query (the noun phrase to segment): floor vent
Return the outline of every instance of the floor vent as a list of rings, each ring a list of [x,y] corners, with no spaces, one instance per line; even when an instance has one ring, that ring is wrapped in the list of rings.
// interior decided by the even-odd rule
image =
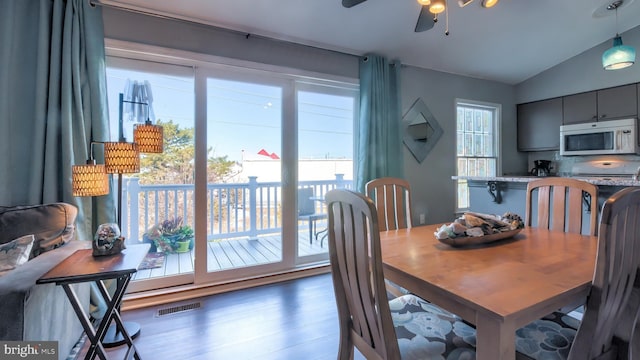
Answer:
[[[158,318],[160,316],[164,316],[183,312],[188,311],[195,310],[201,307],[201,303],[200,302],[197,302],[193,303],[174,306],[167,308],[159,309],[157,314]]]

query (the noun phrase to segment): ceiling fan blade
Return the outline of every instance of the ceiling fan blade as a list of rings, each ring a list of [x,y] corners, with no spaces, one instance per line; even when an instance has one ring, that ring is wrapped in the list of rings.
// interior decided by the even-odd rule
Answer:
[[[349,8],[359,4],[367,0],[342,0],[342,5],[347,8]]]
[[[434,27],[434,14],[430,13],[427,5],[422,5],[420,13],[415,28],[415,32],[422,32],[430,29]]]

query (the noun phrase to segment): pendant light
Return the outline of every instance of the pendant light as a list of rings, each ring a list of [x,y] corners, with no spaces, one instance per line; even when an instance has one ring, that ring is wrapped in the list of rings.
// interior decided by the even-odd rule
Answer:
[[[616,31],[616,35],[613,41],[613,46],[602,54],[602,65],[605,70],[615,70],[628,67],[634,64],[636,55],[635,49],[631,46],[623,45],[620,35]],[[616,29],[617,31],[618,24],[617,9],[623,4],[623,0],[618,0],[607,6],[606,10],[615,10],[616,14]]]

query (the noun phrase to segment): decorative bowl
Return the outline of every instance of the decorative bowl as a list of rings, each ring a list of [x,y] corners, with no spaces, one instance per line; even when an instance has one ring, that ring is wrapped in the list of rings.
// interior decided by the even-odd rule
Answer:
[[[520,232],[522,228],[511,230],[488,235],[480,236],[465,236],[453,237],[438,239],[441,242],[454,247],[463,246],[473,245],[484,244],[513,237]]]

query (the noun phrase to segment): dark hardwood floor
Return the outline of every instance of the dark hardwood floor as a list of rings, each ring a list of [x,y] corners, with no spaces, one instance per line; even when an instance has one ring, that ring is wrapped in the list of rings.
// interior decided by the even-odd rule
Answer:
[[[143,359],[163,360],[204,359],[236,360],[253,359],[337,359],[339,333],[336,307],[330,273],[306,278],[211,296],[187,301],[124,312],[123,320],[139,322],[143,330],[134,342]],[[200,302],[200,308],[166,315],[158,316],[159,310]],[[109,358],[120,359],[124,357],[126,347],[107,349]],[[83,359],[87,349],[83,349],[77,358]],[[355,359],[365,359],[362,355],[355,351]]]

